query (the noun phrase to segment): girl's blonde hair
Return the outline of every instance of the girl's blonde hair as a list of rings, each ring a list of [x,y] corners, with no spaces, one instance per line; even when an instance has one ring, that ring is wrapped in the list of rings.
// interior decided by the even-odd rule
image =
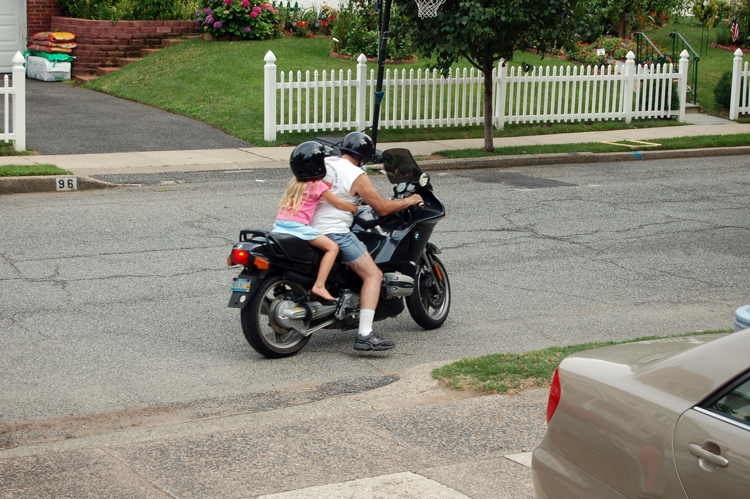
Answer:
[[[293,177],[288,183],[279,205],[279,210],[290,215],[296,215],[300,210],[302,205],[310,194],[315,188],[319,181],[307,182],[302,182]],[[308,190],[308,184],[310,187]]]

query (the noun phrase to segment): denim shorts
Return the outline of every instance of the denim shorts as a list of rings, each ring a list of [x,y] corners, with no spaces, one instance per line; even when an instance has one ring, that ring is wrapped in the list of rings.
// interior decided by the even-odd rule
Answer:
[[[330,233],[325,235],[335,242],[339,247],[343,264],[349,264],[355,262],[367,252],[367,249],[364,243],[359,240],[354,234],[350,232],[344,233]]]

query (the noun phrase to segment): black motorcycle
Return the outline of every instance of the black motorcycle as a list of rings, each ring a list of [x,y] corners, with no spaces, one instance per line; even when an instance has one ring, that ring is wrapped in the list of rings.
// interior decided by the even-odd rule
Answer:
[[[243,265],[242,273],[234,280],[229,307],[240,308],[243,333],[251,346],[259,353],[272,359],[294,355],[305,346],[313,333],[323,329],[357,329],[359,320],[361,278],[338,260],[335,264],[326,283],[327,289],[337,300],[328,303],[311,293],[323,252],[295,236],[260,230],[243,230],[227,261],[229,265]],[[448,275],[437,255],[441,252],[429,239],[435,226],[445,215],[444,204],[433,194],[429,173],[423,173],[407,149],[391,149],[383,152],[382,159],[385,171],[394,188],[394,199],[400,199],[413,194],[420,194],[425,202],[397,213],[381,217],[369,206],[360,206],[351,230],[365,245],[383,274],[381,293],[375,315],[375,322],[397,316],[404,311],[404,301],[414,321],[425,329],[435,329],[443,324],[449,314],[451,298]]]

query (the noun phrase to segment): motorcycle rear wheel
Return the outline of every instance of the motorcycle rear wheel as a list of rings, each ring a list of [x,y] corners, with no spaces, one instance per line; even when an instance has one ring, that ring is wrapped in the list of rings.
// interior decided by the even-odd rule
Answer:
[[[302,335],[291,329],[286,330],[278,327],[274,328],[270,325],[269,310],[271,303],[280,296],[296,295],[297,298],[305,295],[306,289],[300,284],[284,279],[280,276],[274,276],[262,281],[260,289],[256,290],[250,302],[241,312],[241,320],[244,336],[253,349],[262,355],[269,358],[281,358],[294,355],[308,343],[310,337]]]
[[[405,298],[410,314],[417,324],[428,330],[435,329],[441,326],[447,318],[450,310],[451,298],[451,293],[448,275],[441,261],[433,254],[432,259],[434,266],[430,267],[425,257],[420,260],[419,267],[414,280],[415,285],[413,294]]]

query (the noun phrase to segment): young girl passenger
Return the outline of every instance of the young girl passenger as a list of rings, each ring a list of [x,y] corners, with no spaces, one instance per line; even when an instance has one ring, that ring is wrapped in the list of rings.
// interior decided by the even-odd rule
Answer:
[[[325,149],[323,145],[313,141],[309,141],[297,146],[290,157],[290,164],[294,177],[288,183],[279,206],[279,212],[272,232],[290,234],[306,241],[325,252],[320,264],[318,275],[311,292],[327,301],[335,298],[326,290],[325,283],[339,250],[338,245],[319,231],[309,225],[315,212],[319,199],[323,197],[338,209],[357,213],[357,207],[336,197],[329,189],[330,185],[322,181],[326,174],[325,159]]]

